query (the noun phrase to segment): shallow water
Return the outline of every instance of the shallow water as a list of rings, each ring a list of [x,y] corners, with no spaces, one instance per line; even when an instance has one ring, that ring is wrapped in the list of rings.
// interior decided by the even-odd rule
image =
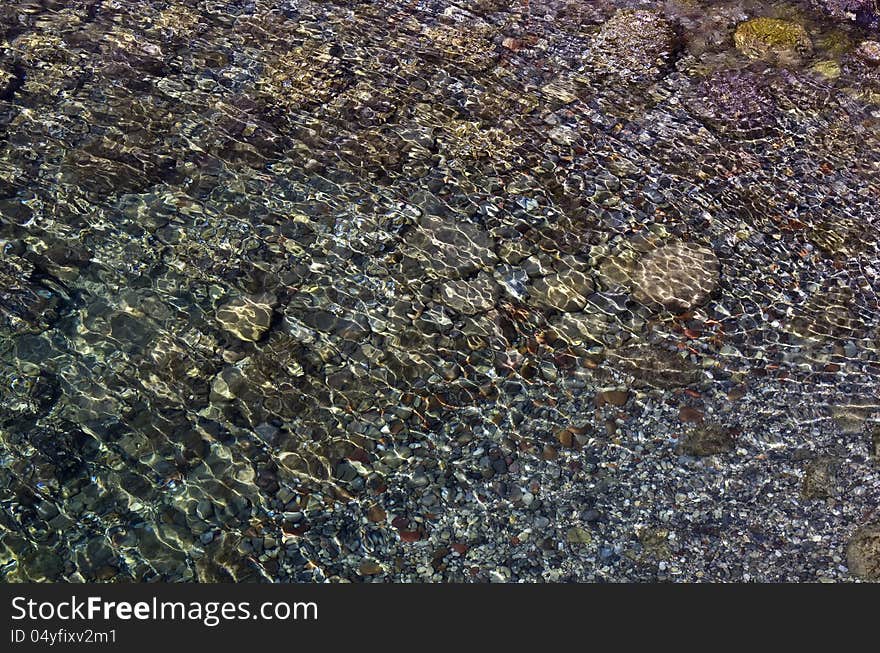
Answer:
[[[880,486],[874,454],[877,409],[880,176],[880,66],[871,59],[867,21],[834,20],[801,2],[400,2],[6,1],[0,9],[0,574],[4,580],[455,580],[848,579],[846,544],[856,529],[875,520]],[[760,15],[801,25],[797,47],[735,44],[736,25]]]

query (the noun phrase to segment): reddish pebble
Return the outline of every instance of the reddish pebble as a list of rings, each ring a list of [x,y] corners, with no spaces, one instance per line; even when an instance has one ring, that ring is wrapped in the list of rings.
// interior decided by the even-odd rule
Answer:
[[[408,531],[400,530],[399,533],[401,540],[405,542],[413,542],[417,541],[421,539],[421,534],[417,531]]]

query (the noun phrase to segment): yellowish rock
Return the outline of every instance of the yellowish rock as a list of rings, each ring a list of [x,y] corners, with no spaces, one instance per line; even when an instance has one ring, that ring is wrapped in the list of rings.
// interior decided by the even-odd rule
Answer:
[[[834,60],[823,60],[818,62],[817,62],[812,66],[812,70],[826,78],[830,79],[834,79],[840,76],[841,72],[840,64]]]
[[[760,17],[743,22],[738,25],[734,36],[735,43],[738,50],[749,58],[774,60],[796,60],[812,53],[813,47],[811,40],[805,28],[796,22],[766,17]]]

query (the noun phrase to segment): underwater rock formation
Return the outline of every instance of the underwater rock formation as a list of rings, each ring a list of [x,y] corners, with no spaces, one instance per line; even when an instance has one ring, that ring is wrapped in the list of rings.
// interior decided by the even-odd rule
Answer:
[[[694,243],[680,242],[664,245],[642,257],[636,264],[633,276],[634,289],[633,296],[636,300],[650,306],[658,305],[670,311],[684,312],[705,303],[718,287],[720,272],[720,265],[717,257],[712,250]]]
[[[810,55],[814,49],[811,40],[803,25],[790,21],[765,17],[760,17],[743,22],[737,26],[734,37],[737,49],[750,58],[792,62]]]
[[[585,67],[588,74],[598,73],[610,75],[624,80],[647,81],[658,76],[668,64],[677,45],[676,35],[670,24],[658,12],[646,10],[620,10],[601,26],[585,57]]]

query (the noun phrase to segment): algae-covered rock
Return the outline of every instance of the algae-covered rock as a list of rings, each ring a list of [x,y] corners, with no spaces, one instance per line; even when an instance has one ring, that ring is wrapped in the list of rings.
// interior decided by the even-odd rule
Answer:
[[[491,42],[494,30],[486,25],[446,25],[440,25],[424,27],[423,34],[428,40],[423,54],[429,58],[442,57],[471,72],[484,70],[492,66],[498,57]]]
[[[743,22],[737,26],[734,36],[735,45],[739,51],[750,58],[785,61],[796,61],[811,54],[813,49],[811,40],[805,28],[800,24],[790,21],[766,17],[760,17]]]
[[[689,359],[668,350],[642,344],[633,344],[608,353],[608,363],[634,377],[634,385],[641,387],[650,387],[667,389],[699,385],[705,378],[703,370]]]
[[[594,289],[591,277],[583,272],[575,270],[567,270],[559,273],[552,274],[536,279],[529,288],[529,304],[546,310],[557,310],[565,312],[571,312],[583,309],[587,302],[587,298]]]
[[[471,315],[488,311],[494,306],[499,293],[499,286],[487,273],[483,272],[471,280],[455,280],[449,281],[440,287],[439,292],[441,302],[454,310],[467,315]]]
[[[819,457],[810,462],[805,469],[801,492],[801,496],[805,499],[824,499],[832,496],[836,493],[838,460],[830,457]]]
[[[294,111],[307,107],[328,102],[342,91],[351,82],[351,76],[337,49],[328,44],[315,41],[309,41],[268,62],[259,80],[257,87],[260,94],[268,104],[286,111]]]
[[[12,71],[0,63],[0,99],[8,99],[14,87],[16,78]]]
[[[823,341],[834,341],[857,337],[865,331],[864,318],[858,310],[858,297],[849,287],[832,287],[817,290],[796,312],[790,323],[790,331],[802,338]]]

